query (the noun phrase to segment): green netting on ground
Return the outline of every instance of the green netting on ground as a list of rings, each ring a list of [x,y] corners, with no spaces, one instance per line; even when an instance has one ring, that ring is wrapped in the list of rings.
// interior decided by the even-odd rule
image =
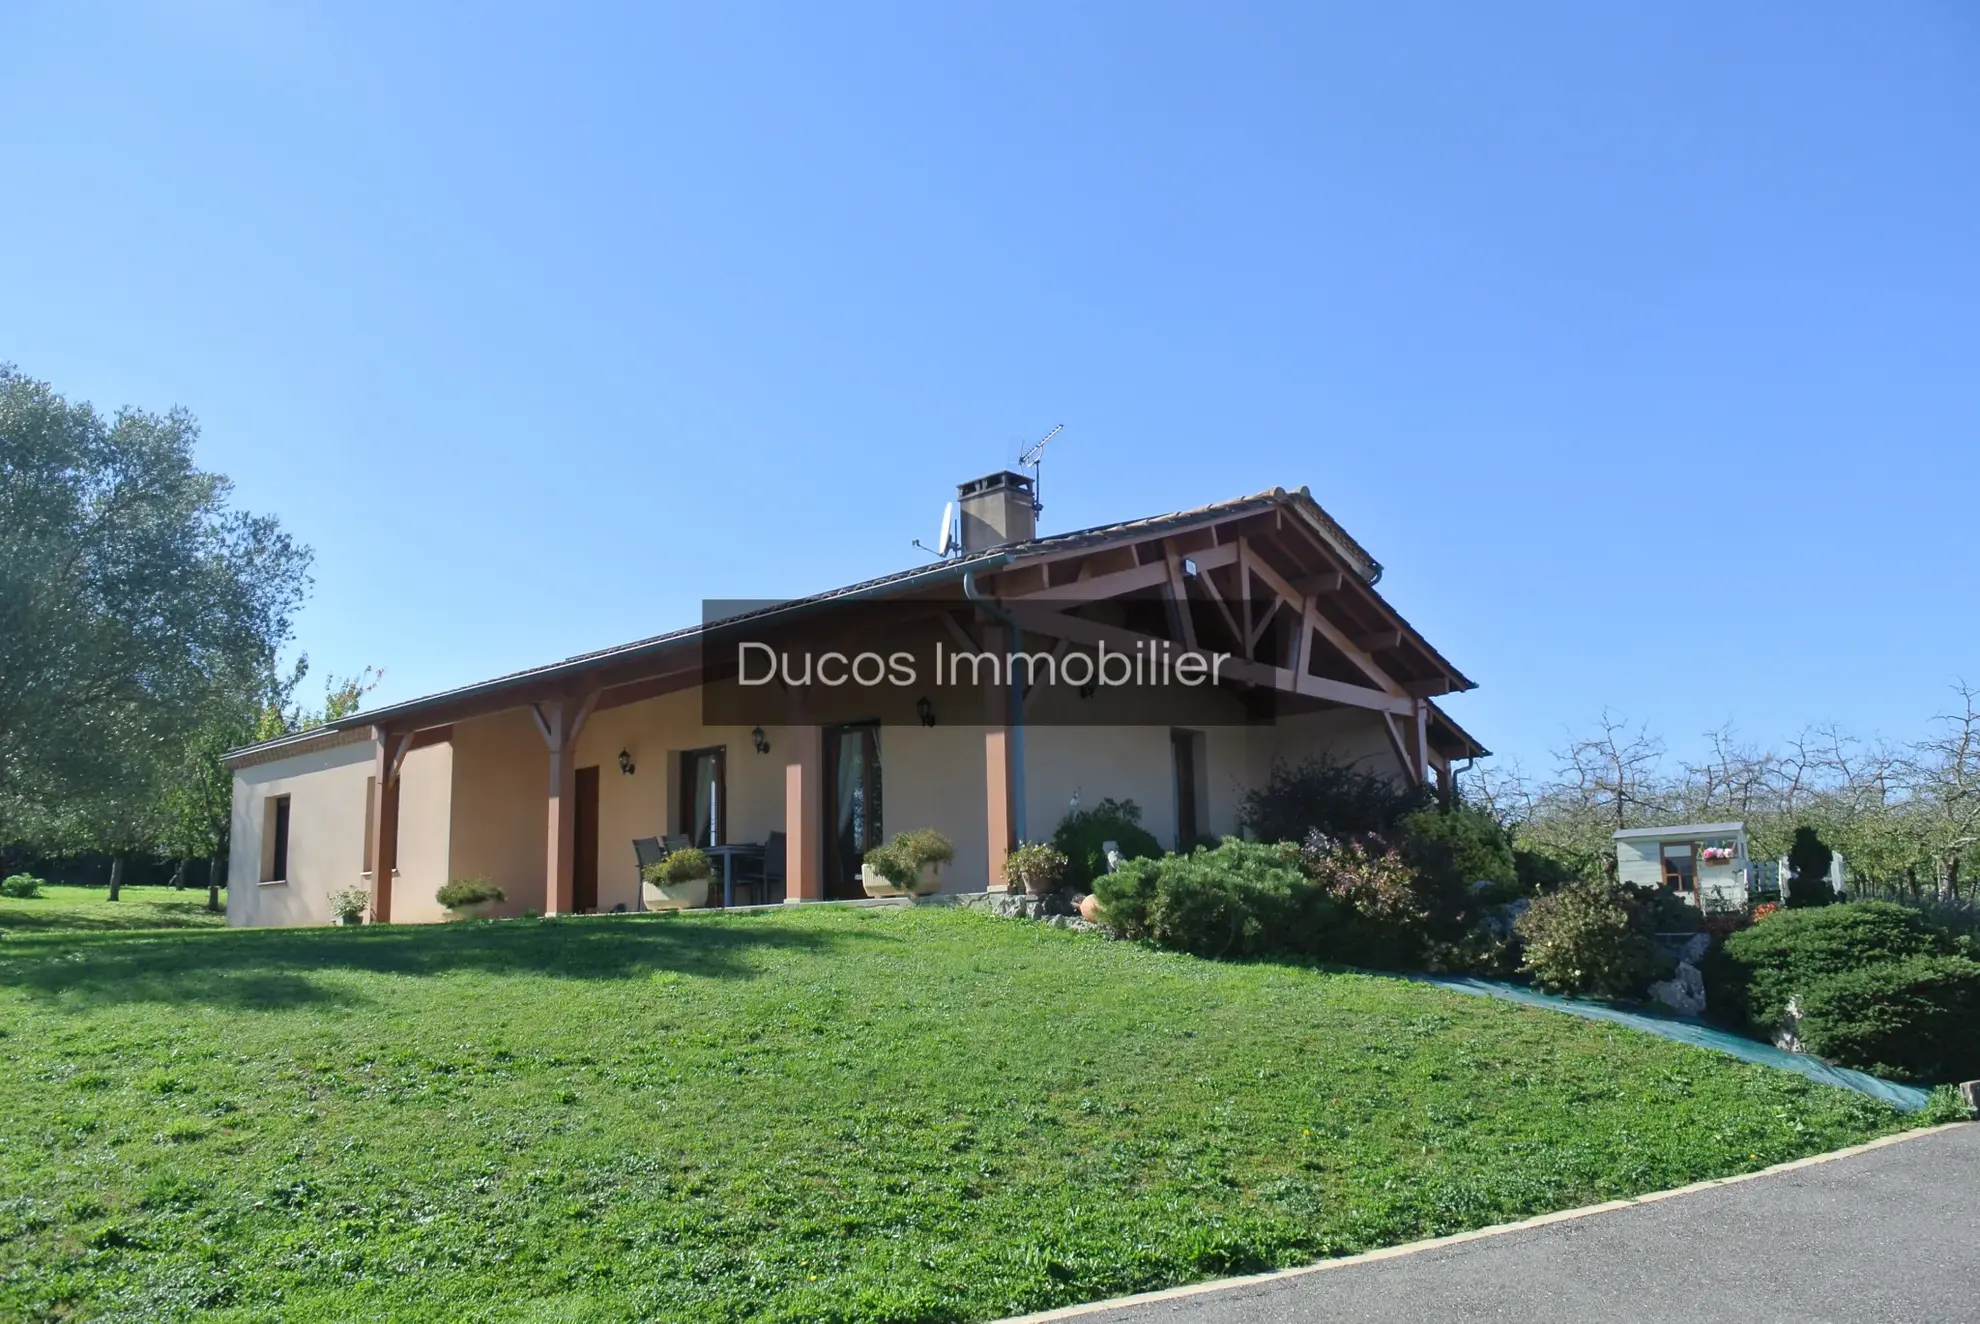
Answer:
[[[1918,1111],[1928,1104],[1928,1091],[1885,1080],[1858,1071],[1831,1066],[1812,1056],[1790,1052],[1690,1019],[1644,1011],[1623,1009],[1604,1003],[1547,994],[1528,987],[1465,977],[1414,975],[1408,977],[1444,988],[1561,1011],[1588,1019],[1612,1022],[1680,1042],[1733,1055],[1746,1061],[1795,1071],[1815,1081],[1857,1091],[1906,1111]]]

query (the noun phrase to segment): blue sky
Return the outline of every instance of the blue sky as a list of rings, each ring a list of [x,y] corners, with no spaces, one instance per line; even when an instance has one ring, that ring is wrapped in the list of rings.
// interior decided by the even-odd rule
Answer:
[[[801,594],[913,564],[955,482],[996,469],[1056,422],[1043,526],[1057,531],[1302,482],[1385,564],[1391,600],[1482,686],[1449,706],[1485,742],[1531,766],[1607,707],[1662,730],[1680,754],[1726,720],[1766,741],[1823,719],[1899,737],[1919,730],[1960,675],[1979,683],[1980,13],[1968,4],[696,6],[692,7],[0,3],[0,123],[9,126],[0,227],[0,358],[98,405],[190,406],[204,422],[204,458],[317,550],[316,587],[299,638],[319,672],[384,666],[378,701],[408,697],[692,621],[701,598]]]

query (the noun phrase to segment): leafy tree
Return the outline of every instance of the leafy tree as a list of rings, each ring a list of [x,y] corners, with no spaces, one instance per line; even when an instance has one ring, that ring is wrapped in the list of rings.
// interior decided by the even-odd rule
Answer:
[[[201,732],[264,688],[306,587],[309,556],[273,519],[231,509],[229,481],[195,466],[197,423],[183,408],[161,415],[126,408],[107,420],[87,403],[70,403],[48,385],[0,364],[0,837],[112,852],[114,888],[125,856],[169,837],[171,787]]]

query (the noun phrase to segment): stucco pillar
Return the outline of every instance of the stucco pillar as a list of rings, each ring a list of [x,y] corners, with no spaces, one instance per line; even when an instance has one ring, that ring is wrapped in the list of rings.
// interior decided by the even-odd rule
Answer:
[[[996,890],[1005,886],[1004,870],[1009,853],[1018,843],[1016,801],[1020,783],[1016,773],[1020,736],[1012,729],[1013,708],[1011,687],[992,683],[984,688],[986,821],[987,827],[986,890]],[[1000,626],[985,630],[985,650],[1002,658],[1011,649],[1010,632]]]
[[[568,914],[574,907],[576,775],[575,760],[577,739],[599,695],[595,692],[582,697],[566,696],[533,704],[532,711],[547,748],[548,766],[544,915]]]
[[[786,900],[790,902],[824,899],[822,805],[822,732],[818,726],[808,724],[785,727],[779,742],[785,751],[784,788],[784,829],[786,836]]]
[[[987,841],[987,890],[997,890],[1005,886],[1004,868],[1009,854],[1015,844],[1014,833],[1012,759],[1011,732],[1007,726],[991,726],[985,732]]]
[[[571,752],[568,747],[550,749],[547,807],[547,847],[544,915],[568,914],[573,909],[575,858],[575,767]]]

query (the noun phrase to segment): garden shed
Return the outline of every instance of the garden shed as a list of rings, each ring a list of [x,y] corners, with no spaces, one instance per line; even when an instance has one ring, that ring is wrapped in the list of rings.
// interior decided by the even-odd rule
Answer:
[[[1617,875],[1619,882],[1638,887],[1666,887],[1678,893],[1690,904],[1708,909],[1746,905],[1753,880],[1747,849],[1745,826],[1741,821],[1618,830],[1613,835],[1617,853]]]

